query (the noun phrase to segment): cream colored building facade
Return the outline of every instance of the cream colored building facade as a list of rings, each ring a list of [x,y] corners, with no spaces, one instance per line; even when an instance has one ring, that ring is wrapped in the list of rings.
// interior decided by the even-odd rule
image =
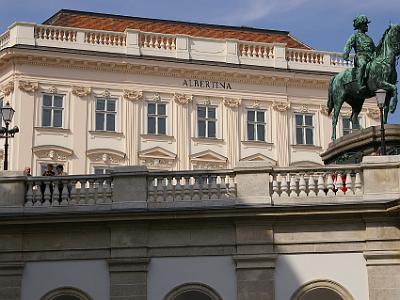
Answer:
[[[330,143],[331,119],[327,114],[326,104],[328,79],[334,74],[349,66],[341,58],[341,54],[313,50],[284,32],[271,33],[302,45],[303,49],[290,48],[279,42],[258,42],[239,39],[218,38],[158,32],[146,32],[136,28],[127,28],[122,32],[60,26],[64,15],[77,15],[82,18],[89,17],[85,12],[61,11],[44,24],[14,23],[0,38],[0,97],[4,104],[7,100],[16,111],[13,123],[21,128],[11,144],[10,169],[20,169],[30,165],[35,175],[41,174],[41,167],[50,162],[63,164],[68,174],[100,173],[113,166],[142,164],[151,169],[180,170],[234,168],[239,161],[265,161],[278,166],[322,165],[320,154]],[[361,125],[365,127],[377,124],[379,115],[374,101],[367,101],[361,116]],[[345,108],[337,129],[342,133],[350,128],[347,120],[350,114],[349,108]],[[217,30],[243,33],[244,28],[218,28]],[[173,22],[165,21],[167,25],[176,26]]]

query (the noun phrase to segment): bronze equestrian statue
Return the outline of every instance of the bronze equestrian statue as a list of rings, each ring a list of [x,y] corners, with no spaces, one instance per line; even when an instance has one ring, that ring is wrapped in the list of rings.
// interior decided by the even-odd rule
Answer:
[[[351,49],[355,49],[354,69],[347,69],[332,77],[329,84],[328,95],[328,111],[329,115],[333,110],[332,125],[332,140],[336,140],[336,126],[338,119],[339,113],[343,103],[347,102],[352,108],[351,120],[353,129],[360,129],[358,117],[366,98],[374,97],[377,90],[382,89],[386,90],[386,94],[384,114],[384,122],[387,123],[389,108],[391,113],[395,111],[397,103],[397,84],[396,60],[400,54],[400,24],[391,24],[384,33],[379,43],[376,48],[371,38],[367,35],[369,19],[365,16],[361,15],[355,18],[353,22],[354,29],[358,30],[347,41],[344,52],[344,59],[348,60]],[[390,106],[390,101],[393,97],[393,100]]]

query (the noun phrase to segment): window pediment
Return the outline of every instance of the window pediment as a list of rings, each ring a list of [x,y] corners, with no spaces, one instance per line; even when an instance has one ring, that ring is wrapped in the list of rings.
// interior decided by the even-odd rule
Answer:
[[[227,166],[227,159],[226,157],[211,150],[207,150],[194,154],[192,154],[190,158],[192,164],[194,169],[225,169]]]
[[[33,148],[33,153],[40,159],[45,159],[58,160],[65,161],[69,159],[73,154],[73,150],[70,149],[65,147],[52,145],[45,145],[41,146],[37,146]]]
[[[152,169],[171,169],[173,166],[175,162],[176,158],[176,154],[169,151],[163,148],[159,147],[154,147],[149,149],[143,150],[139,152],[139,158],[141,163]]]
[[[260,153],[256,153],[256,154],[251,155],[241,159],[241,161],[258,161],[267,162],[271,164],[272,166],[276,166],[277,165],[277,161],[266,156]]]
[[[126,158],[126,154],[122,152],[116,150],[108,149],[92,149],[87,151],[87,155],[89,159],[93,162],[101,162],[111,164],[119,164],[123,163]]]

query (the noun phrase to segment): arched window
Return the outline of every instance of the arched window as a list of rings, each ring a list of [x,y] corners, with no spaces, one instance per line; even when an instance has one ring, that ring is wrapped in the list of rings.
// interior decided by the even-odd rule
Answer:
[[[307,283],[301,287],[295,292],[291,298],[291,300],[318,300],[322,299],[327,300],[355,300],[351,295],[344,287],[337,283],[329,280],[316,280]]]
[[[88,295],[78,289],[70,287],[66,287],[62,288],[59,288],[51,291],[44,295],[41,299],[42,300],[92,300]]]
[[[165,300],[222,300],[222,299],[215,290],[203,284],[199,283],[189,283],[187,284],[181,285],[175,288],[168,293],[164,299]]]

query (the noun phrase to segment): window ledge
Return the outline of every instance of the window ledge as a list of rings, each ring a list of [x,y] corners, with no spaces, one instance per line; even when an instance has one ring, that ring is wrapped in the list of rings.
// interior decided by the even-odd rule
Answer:
[[[225,140],[216,138],[197,137],[192,137],[192,141],[196,143],[196,144],[200,143],[201,144],[223,144]]]
[[[318,152],[322,150],[322,147],[320,146],[304,144],[292,144],[291,147],[295,150],[302,151],[300,150],[311,151],[316,151]]]
[[[158,141],[167,142],[171,143],[175,141],[175,140],[174,136],[159,134],[161,135],[153,134],[141,134],[140,137],[145,141]]]
[[[261,147],[268,147],[269,149],[272,148],[273,145],[274,144],[266,141],[244,140],[246,141],[241,141],[242,144],[246,146]]]
[[[124,137],[124,134],[121,132],[103,131],[89,131],[90,135],[92,135],[93,138],[97,136],[102,137],[116,137],[120,138]]]
[[[72,132],[70,131],[72,130],[63,128],[55,127],[34,127],[35,131],[40,135],[41,134],[51,134],[64,135],[66,136]]]

